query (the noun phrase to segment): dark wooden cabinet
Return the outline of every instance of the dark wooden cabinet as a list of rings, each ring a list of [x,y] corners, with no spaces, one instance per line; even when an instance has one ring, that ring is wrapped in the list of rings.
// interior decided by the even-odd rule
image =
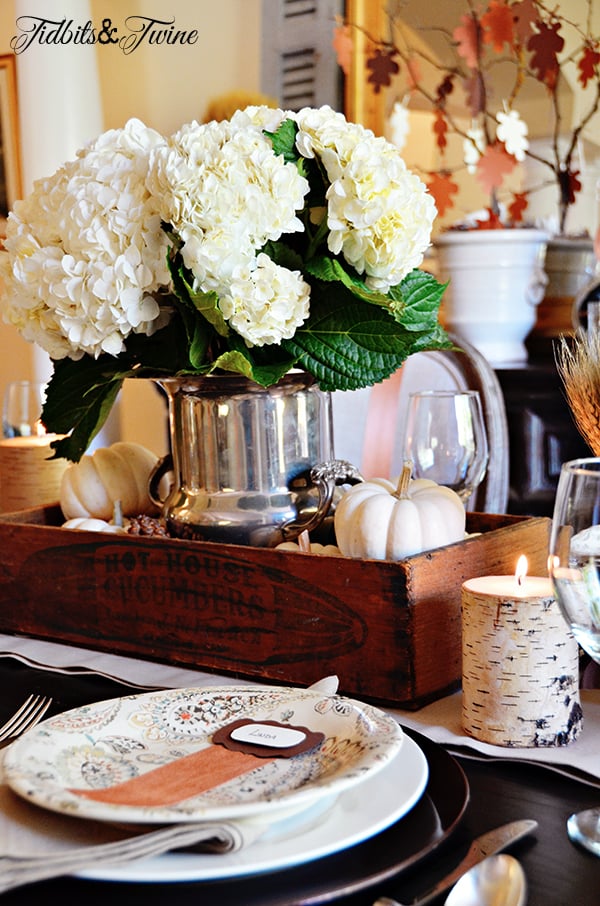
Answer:
[[[523,515],[551,516],[558,478],[562,462],[582,456],[591,455],[590,450],[578,432],[565,398],[563,386],[553,361],[496,370],[505,400],[509,433],[510,455],[510,483],[508,513]]]

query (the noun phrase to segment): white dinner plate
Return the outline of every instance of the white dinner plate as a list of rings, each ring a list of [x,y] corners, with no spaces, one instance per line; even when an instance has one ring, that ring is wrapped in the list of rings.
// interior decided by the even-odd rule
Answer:
[[[242,686],[179,689],[138,694],[91,704],[51,717],[13,743],[3,759],[7,784],[17,793],[35,804],[59,812],[91,819],[135,823],[163,823],[240,818],[272,810],[274,814],[306,809],[319,797],[336,795],[383,769],[400,750],[405,736],[396,721],[379,709],[338,695],[330,696],[308,689]],[[115,786],[203,749],[214,749],[211,736],[221,727],[245,717],[265,721],[275,721],[324,734],[324,740],[317,748],[291,758],[267,758],[259,767],[195,795],[169,805],[118,804],[86,798],[85,794]],[[218,757],[224,761],[230,753],[222,749]]]
[[[408,813],[420,799],[426,787],[429,773],[427,761],[419,746],[409,736],[405,736],[401,750],[383,769],[360,784],[345,790],[332,802],[331,798],[321,799],[299,815],[275,823],[260,839],[238,852],[217,855],[174,852],[128,864],[103,865],[78,873],[79,877],[95,880],[130,882],[172,882],[226,880],[289,868],[338,852],[364,841],[389,827]]]

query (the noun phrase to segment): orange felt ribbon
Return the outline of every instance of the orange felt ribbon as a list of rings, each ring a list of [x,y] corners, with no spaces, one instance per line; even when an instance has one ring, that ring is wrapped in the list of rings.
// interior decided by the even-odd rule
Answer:
[[[190,799],[273,760],[244,752],[232,751],[219,746],[211,745],[196,752],[183,756],[126,781],[99,790],[70,789],[69,792],[91,800],[118,805],[150,808],[168,806]]]

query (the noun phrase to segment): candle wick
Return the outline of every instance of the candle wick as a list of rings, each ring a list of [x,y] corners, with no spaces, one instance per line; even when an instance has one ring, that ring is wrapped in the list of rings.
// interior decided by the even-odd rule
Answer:
[[[518,585],[521,586],[523,583],[523,576],[521,575],[520,574],[517,578]]]

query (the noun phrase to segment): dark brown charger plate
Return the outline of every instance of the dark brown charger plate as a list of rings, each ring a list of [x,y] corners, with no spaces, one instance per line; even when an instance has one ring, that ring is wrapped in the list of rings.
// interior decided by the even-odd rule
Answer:
[[[400,875],[436,851],[451,835],[460,823],[469,800],[468,780],[458,762],[441,747],[414,730],[404,727],[404,731],[419,745],[429,764],[429,777],[424,794],[410,812],[388,829],[349,849],[291,868],[244,877],[237,880],[186,882],[182,886],[196,890],[198,906],[313,906],[349,897]],[[11,682],[8,688],[21,687],[56,695],[52,711],[60,711],[105,697],[140,691],[116,682],[102,680],[96,675],[67,676],[26,666],[10,658],[0,658],[0,675]],[[143,887],[145,904],[163,903],[171,883],[133,884],[117,883],[125,895]],[[108,896],[116,883],[78,881],[84,888],[101,886]],[[139,896],[132,896],[130,902],[139,902]],[[37,689],[31,688],[35,677]]]

